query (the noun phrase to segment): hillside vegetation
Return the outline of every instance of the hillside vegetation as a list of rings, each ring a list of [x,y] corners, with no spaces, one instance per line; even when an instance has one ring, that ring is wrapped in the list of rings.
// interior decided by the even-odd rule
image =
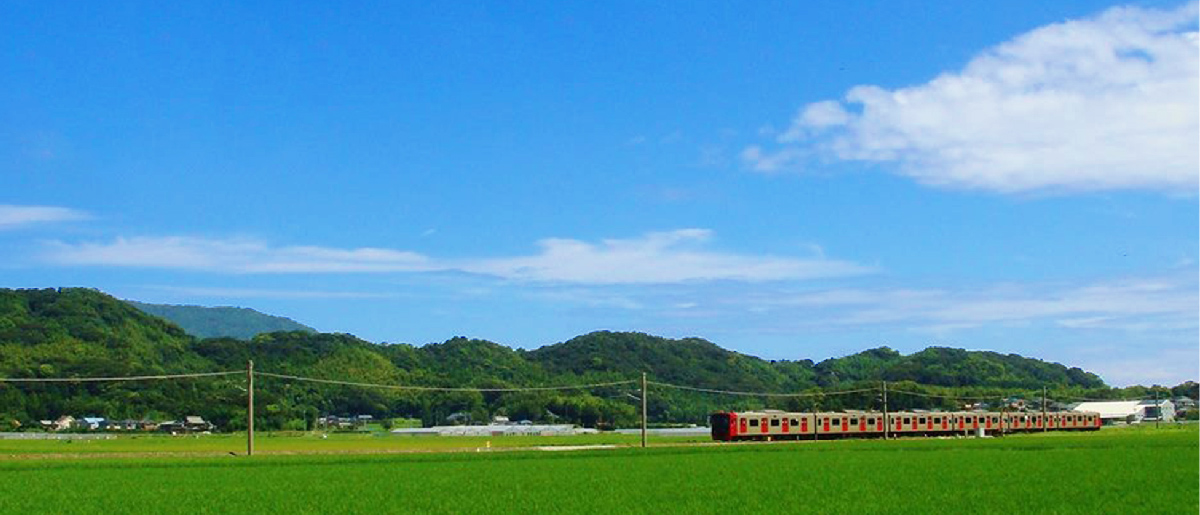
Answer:
[[[243,370],[250,359],[261,372],[368,383],[454,387],[503,388],[636,380],[646,371],[650,380],[709,389],[767,392],[814,392],[873,387],[885,379],[903,390],[947,394],[1013,394],[1049,387],[1054,397],[1114,397],[1130,393],[1108,388],[1098,376],[1075,368],[1014,355],[934,347],[906,356],[885,347],[825,361],[769,361],[727,350],[698,337],[675,340],[639,333],[595,332],[531,351],[517,350],[485,340],[462,338],[422,346],[371,343],[349,335],[298,331],[263,333],[249,339],[192,337],[178,326],[100,292],[86,289],[0,290],[0,378],[117,376]],[[420,418],[427,424],[443,423],[450,414],[480,422],[502,413],[515,420],[556,421],[603,427],[632,425],[637,420],[637,385],[550,392],[419,392],[295,382],[264,376],[256,379],[256,424],[264,428],[306,429],[319,414],[369,414],[379,418],[399,416]],[[240,428],[245,418],[244,373],[220,377],[166,381],[30,384],[0,383],[0,420],[32,421],[65,415],[98,415],[114,418],[170,418],[197,413],[228,429]],[[694,392],[656,387],[648,397],[650,420],[661,423],[703,422],[710,411],[762,407],[805,409],[879,408],[876,393],[778,400]],[[955,403],[914,396],[893,396],[891,407],[955,408]]]
[[[287,331],[317,332],[316,330],[288,318],[268,315],[249,308],[235,307],[208,307],[185,305],[151,304],[133,301],[125,301],[133,306],[149,314],[169,320],[180,327],[189,334],[199,338],[226,337],[249,339],[261,333]]]

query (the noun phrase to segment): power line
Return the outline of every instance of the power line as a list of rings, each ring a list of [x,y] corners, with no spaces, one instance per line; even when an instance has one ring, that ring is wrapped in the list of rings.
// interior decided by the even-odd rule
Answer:
[[[152,380],[161,380],[235,375],[246,373],[242,371],[228,371],[226,372],[217,372],[182,374],[151,375],[112,377],[81,377],[59,378],[6,378],[0,377],[0,382],[15,383],[62,383],[85,382],[118,382]]]
[[[632,380],[598,383],[541,387],[486,388],[458,387],[440,387],[384,384],[322,379],[254,371],[253,375],[289,380],[348,386],[366,387],[410,391],[461,392],[517,392],[577,390],[633,384],[638,381]]]
[[[876,391],[876,388],[872,388],[830,392],[781,393],[765,392],[751,392],[720,390],[677,385],[666,383],[648,381],[647,383],[652,385],[691,391],[730,395],[762,397],[807,397],[834,396]]]
[[[1003,395],[987,396],[973,396],[951,395],[945,395],[931,394],[901,390],[889,389],[889,393],[898,393],[930,398],[954,399],[959,400],[1002,400],[1007,397]]]

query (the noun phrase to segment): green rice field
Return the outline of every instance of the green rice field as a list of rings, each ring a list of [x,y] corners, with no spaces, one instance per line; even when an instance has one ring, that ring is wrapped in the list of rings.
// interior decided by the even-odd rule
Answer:
[[[377,454],[308,454],[185,457],[145,455],[160,447],[130,445],[128,452],[107,448],[107,454],[70,455],[6,445],[0,464],[0,513],[24,513],[49,509],[69,513],[515,513],[738,513],[768,509],[792,513],[1198,513],[1200,452],[1196,426],[1156,430],[1112,430],[1083,434],[1048,433],[983,439],[932,439],[685,445],[558,452],[528,450]],[[408,450],[436,450],[447,438],[413,439]],[[527,439],[527,447],[545,445],[550,438],[514,437]],[[98,448],[115,442],[92,442]]]
[[[608,433],[588,435],[541,437],[529,436],[471,437],[395,436],[384,433],[374,434],[333,433],[325,436],[308,433],[257,433],[255,441],[255,455],[345,453],[384,453],[470,451],[489,447],[499,449],[547,446],[607,445],[632,446],[640,442],[639,436]],[[82,455],[167,454],[187,454],[191,456],[241,454],[246,452],[246,433],[193,436],[172,436],[157,434],[121,437],[109,440],[0,440],[0,460],[41,456],[47,457],[78,457]],[[708,437],[657,437],[656,443],[708,442]]]

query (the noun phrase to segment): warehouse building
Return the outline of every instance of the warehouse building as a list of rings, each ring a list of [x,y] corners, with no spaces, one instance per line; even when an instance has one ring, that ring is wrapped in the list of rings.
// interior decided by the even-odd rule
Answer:
[[[1071,405],[1070,409],[1074,411],[1091,411],[1099,413],[1104,425],[1112,425],[1133,424],[1158,421],[1171,422],[1175,420],[1175,408],[1173,402],[1169,400],[1141,400],[1126,401],[1082,402]]]

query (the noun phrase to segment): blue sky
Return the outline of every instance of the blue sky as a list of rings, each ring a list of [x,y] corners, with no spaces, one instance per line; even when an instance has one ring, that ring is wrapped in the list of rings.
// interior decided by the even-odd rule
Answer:
[[[1200,126],[1196,3],[1011,2],[901,3],[582,3],[328,6],[316,3],[164,5],[119,2],[93,6],[10,3],[0,8],[0,287],[86,286],[145,302],[245,306],[374,341],[428,343],[463,334],[530,349],[597,329],[634,330],[673,337],[696,336],[767,359],[822,359],[885,344],[908,353],[935,344],[1018,353],[1085,367],[1114,384],[1181,382],[1198,376],[1198,188]]]

